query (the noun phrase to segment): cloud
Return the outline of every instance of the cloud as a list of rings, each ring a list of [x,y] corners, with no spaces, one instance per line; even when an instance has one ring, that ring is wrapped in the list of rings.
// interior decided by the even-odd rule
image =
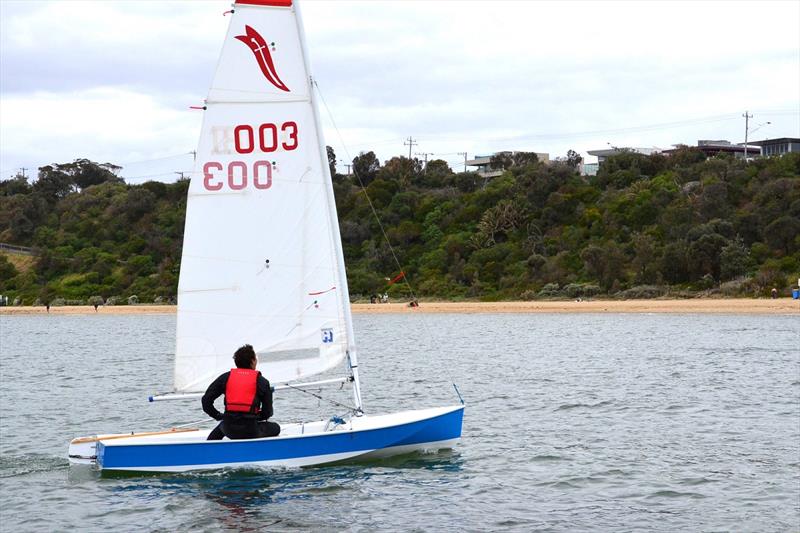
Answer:
[[[716,2],[395,2],[307,1],[301,4],[314,73],[346,144],[342,144],[323,108],[326,137],[339,156],[373,148],[382,160],[407,151],[402,141],[410,135],[419,140],[418,151],[448,154],[459,152],[482,153],[505,148],[547,151],[556,157],[571,148],[582,152],[607,145],[663,146],[710,137],[742,141],[744,109],[757,113],[755,123],[773,121],[758,133],[773,136],[800,136],[800,4],[781,2],[740,3],[735,10]],[[7,177],[7,169],[87,156],[119,162],[184,153],[196,144],[200,117],[185,110],[205,97],[230,17],[223,17],[230,0],[201,2],[0,2],[0,177]],[[46,138],[47,144],[28,144]]]
[[[145,159],[149,160],[190,151],[196,143],[201,119],[200,113],[165,108],[154,98],[145,94],[112,88],[97,88],[69,93],[37,92],[26,96],[15,95],[3,97],[0,103],[3,113],[0,129],[4,152],[16,154],[23,161],[36,161],[40,164],[70,161],[79,158],[87,158],[100,162],[120,163]]]

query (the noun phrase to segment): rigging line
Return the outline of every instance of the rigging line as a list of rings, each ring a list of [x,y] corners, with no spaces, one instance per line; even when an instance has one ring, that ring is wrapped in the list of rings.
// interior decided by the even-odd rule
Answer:
[[[381,141],[372,141],[354,144],[349,146],[353,147],[372,146],[389,144],[401,142],[406,139],[400,138],[394,138],[390,139]]]
[[[389,247],[391,253],[395,263],[399,271],[403,271],[403,268],[388,237],[383,224],[371,199],[368,194],[365,186],[354,165],[353,167],[353,175],[356,177],[374,216],[378,224],[385,241]],[[333,126],[339,138],[340,142],[346,153],[349,159],[352,159],[349,150],[346,145],[338,127],[319,87],[318,82],[314,80],[315,85]],[[404,277],[406,285],[411,293],[412,298],[416,300],[417,298],[413,289],[408,281],[407,277]]]
[[[501,137],[486,137],[485,142],[509,142],[527,140],[536,140],[540,141],[572,139],[597,135],[619,134],[661,130],[693,125],[699,125],[717,122],[737,120],[739,116],[732,114],[728,114],[687,120],[610,129],[543,134],[524,134]],[[429,134],[428,138],[443,142],[460,142],[468,138],[448,137],[449,133]]]
[[[182,428],[198,425],[208,421],[208,417],[202,419],[184,424],[172,426],[173,429],[177,429]]]
[[[373,215],[378,223],[380,229],[385,241],[389,247],[390,251],[399,271],[405,272],[397,257],[379,216],[369,196],[361,178],[354,165],[353,174],[357,179],[372,211]],[[327,104],[316,79],[312,81],[317,91],[340,141],[341,145],[344,149],[349,159],[350,153],[338,127],[331,111]],[[463,399],[455,386],[455,382],[448,366],[441,358],[436,358],[440,365],[444,370],[450,381],[454,387],[463,405]],[[408,279],[408,275],[405,275],[403,279],[411,294],[412,301],[417,301],[418,299]],[[429,339],[434,338],[428,325],[424,318],[421,322]]]
[[[130,181],[139,181],[144,180],[159,181],[155,178],[162,178],[172,176],[176,172],[163,172],[159,174],[149,174],[145,176],[132,176],[128,177],[126,176],[122,176],[121,179],[127,182]],[[184,174],[191,174],[191,172],[184,172]],[[179,180],[175,177],[175,181]]]
[[[192,155],[192,152],[184,152],[186,153],[177,154],[156,158],[144,160],[132,161],[125,162],[116,164],[118,166],[135,165],[143,163],[147,163],[166,160],[181,157],[188,155]]]
[[[314,393],[305,389],[299,388],[287,383],[286,386],[290,388],[310,395],[320,400],[325,401],[330,403],[347,409],[353,412],[358,412],[358,409],[352,406],[335,401]]]

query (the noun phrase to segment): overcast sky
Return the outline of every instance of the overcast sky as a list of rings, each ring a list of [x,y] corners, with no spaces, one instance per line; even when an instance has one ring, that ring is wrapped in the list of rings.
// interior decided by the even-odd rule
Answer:
[[[744,111],[752,113],[750,140],[800,135],[800,2],[638,2],[362,1],[350,2],[307,0],[301,4],[315,77],[344,140],[343,145],[325,110],[321,109],[327,142],[344,161],[364,150],[374,150],[382,161],[408,152],[403,139],[413,136],[415,153],[432,153],[462,171],[464,150],[471,157],[504,149],[548,152],[551,157],[613,146],[668,148],[676,143],[695,144],[698,139],[744,140]],[[82,158],[124,165],[123,175],[133,183],[149,177],[172,181],[181,170],[190,172],[203,112],[188,110],[206,97],[229,19],[222,15],[231,5],[230,0],[50,2],[0,0],[0,178],[6,179],[25,166],[29,175],[42,165]]]

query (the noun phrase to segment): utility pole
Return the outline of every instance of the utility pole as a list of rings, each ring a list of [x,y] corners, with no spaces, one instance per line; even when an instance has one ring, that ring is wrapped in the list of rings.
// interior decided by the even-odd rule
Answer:
[[[184,179],[184,175],[188,173],[187,172],[181,171],[176,171],[173,173],[180,175],[180,179]]]
[[[404,142],[404,145],[407,145],[409,148],[409,153],[408,157],[410,161],[411,158],[412,150],[413,145],[414,146],[419,144],[409,136],[407,140],[409,142]]]
[[[187,152],[193,155],[193,161],[196,162],[196,158],[197,154],[196,150],[192,150],[194,151]]]
[[[350,164],[344,164],[347,170],[347,175],[350,175],[351,173],[351,169],[352,165]]]
[[[435,155],[432,153],[415,153],[414,155],[420,156],[424,156],[424,168],[427,169],[428,157],[430,155]]]
[[[456,153],[459,155],[463,155],[464,157],[464,171],[466,174],[467,170],[467,152],[460,152]]]
[[[754,117],[746,111],[742,116],[746,119],[745,126],[745,134],[744,153],[744,157],[745,163],[747,162],[748,148],[748,139],[749,123],[749,119]]]
[[[20,169],[22,176],[22,177],[26,179],[26,175],[25,174],[26,170],[29,170],[25,167],[23,167]]]

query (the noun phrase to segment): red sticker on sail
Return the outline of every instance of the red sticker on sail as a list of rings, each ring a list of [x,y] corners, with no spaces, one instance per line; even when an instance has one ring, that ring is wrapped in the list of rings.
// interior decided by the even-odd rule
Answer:
[[[267,80],[278,89],[289,92],[289,88],[284,84],[278,75],[267,42],[256,30],[249,26],[245,25],[246,34],[234,37],[246,44],[254,54],[261,71]]]

